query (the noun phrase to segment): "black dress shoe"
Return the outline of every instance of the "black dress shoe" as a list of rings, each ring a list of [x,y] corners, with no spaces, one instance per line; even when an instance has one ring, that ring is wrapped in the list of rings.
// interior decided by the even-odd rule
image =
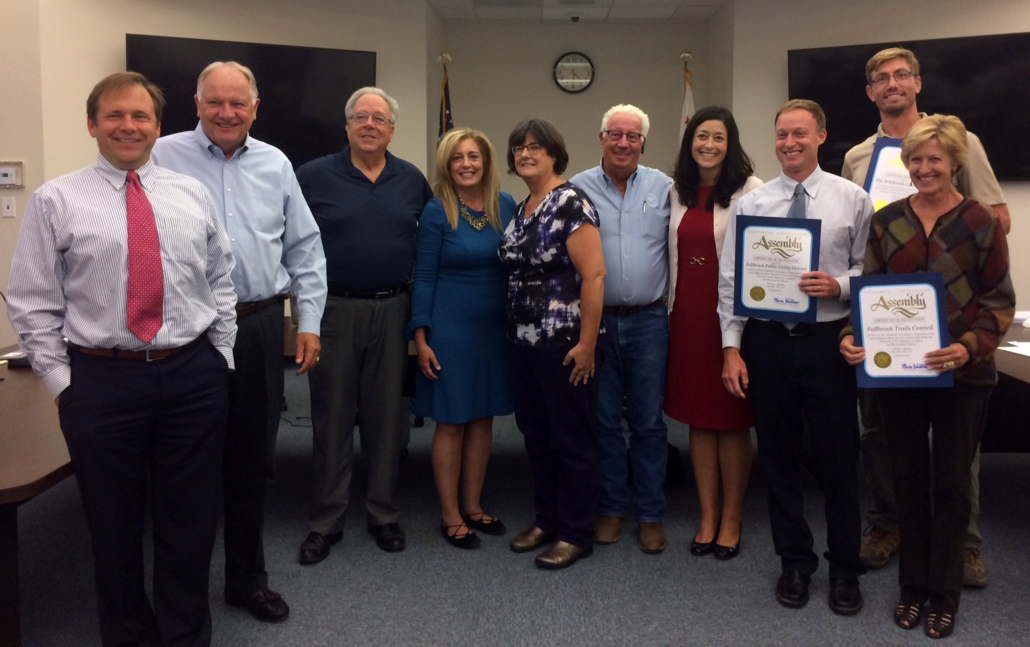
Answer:
[[[272,623],[284,622],[289,616],[289,607],[279,594],[265,587],[257,589],[250,594],[245,596],[227,595],[226,602],[231,606],[244,608],[259,620]]]
[[[845,580],[841,579],[831,579],[830,584],[831,584],[828,602],[829,606],[834,613],[841,615],[855,615],[863,608],[863,600],[858,581]]]
[[[474,549],[480,546],[480,539],[467,526],[465,522],[454,525],[448,525],[443,521],[441,521],[440,528],[442,534],[447,541],[453,546],[463,549]],[[464,526],[466,532],[459,537],[458,534]],[[453,534],[450,529],[454,529]]]
[[[330,546],[341,541],[343,535],[342,531],[326,535],[311,531],[300,547],[299,562],[302,565],[310,565],[315,564],[325,559],[330,554]]]
[[[713,551],[714,557],[719,560],[726,561],[734,558],[739,554],[740,550],[741,541],[738,537],[738,542],[732,546],[726,546],[716,543],[714,544]],[[742,532],[742,523],[740,529]]]
[[[809,587],[810,577],[797,571],[785,571],[779,579],[776,588],[776,599],[780,604],[789,608],[800,608],[806,605],[809,599]]]
[[[400,527],[398,523],[389,523],[381,525],[376,525],[370,522],[368,525],[368,532],[376,537],[377,546],[381,549],[388,552],[397,552],[405,549],[405,533]]]
[[[712,550],[714,557],[718,560],[726,561],[735,558],[740,553],[740,540],[739,542],[733,546],[724,546],[717,543],[714,546]]]
[[[467,513],[462,509],[460,512],[462,518],[466,525],[489,535],[496,536],[500,536],[506,534],[506,527],[501,520],[497,518],[493,518],[489,521],[484,520],[487,516],[485,512],[471,513]]]

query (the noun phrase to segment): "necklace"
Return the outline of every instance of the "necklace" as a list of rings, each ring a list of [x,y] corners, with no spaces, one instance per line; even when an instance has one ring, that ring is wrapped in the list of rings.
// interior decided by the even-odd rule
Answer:
[[[458,200],[459,211],[463,219],[469,223],[476,231],[482,231],[488,223],[488,218],[486,214],[478,218],[473,218],[468,208],[459,195]]]

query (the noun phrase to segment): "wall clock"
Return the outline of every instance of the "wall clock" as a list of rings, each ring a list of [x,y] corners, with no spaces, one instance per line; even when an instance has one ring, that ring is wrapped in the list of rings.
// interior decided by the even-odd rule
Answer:
[[[559,57],[554,66],[553,73],[555,81],[562,90],[573,94],[582,92],[590,86],[594,77],[594,66],[591,60],[584,54],[577,52],[569,52]]]

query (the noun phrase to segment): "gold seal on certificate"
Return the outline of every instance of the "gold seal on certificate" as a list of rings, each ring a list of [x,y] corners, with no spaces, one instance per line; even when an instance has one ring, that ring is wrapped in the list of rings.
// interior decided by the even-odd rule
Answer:
[[[801,291],[799,284],[802,274],[812,270],[813,233],[806,228],[750,226],[741,231],[743,243],[742,273],[737,277],[741,284],[742,304],[749,308],[776,311],[797,314],[807,312],[810,307],[810,298]]]
[[[866,350],[865,370],[872,377],[936,377],[937,373],[926,366],[925,353],[941,348],[941,338],[938,322],[937,292],[930,284],[900,284],[864,287],[859,293],[859,306],[862,312],[862,342]]]

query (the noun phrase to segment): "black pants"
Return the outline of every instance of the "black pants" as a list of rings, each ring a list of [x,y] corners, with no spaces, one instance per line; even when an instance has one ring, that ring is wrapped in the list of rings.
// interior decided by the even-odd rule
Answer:
[[[556,531],[558,539],[581,548],[592,546],[593,526],[600,494],[601,480],[600,450],[597,429],[597,369],[602,358],[599,351],[596,356],[595,376],[586,384],[573,385],[569,380],[574,365],[563,366],[564,359],[575,343],[546,349],[511,344],[513,398],[516,422],[524,437],[526,450],[532,465],[534,480],[535,525],[546,531]]]
[[[963,579],[963,556],[971,507],[971,464],[984,427],[991,387],[956,384],[952,389],[877,389],[891,453],[901,537],[899,583],[903,595],[925,599],[944,612],[955,613],[958,608]],[[932,425],[932,451],[928,433]]]
[[[263,546],[263,513],[269,462],[274,456],[274,442],[281,413],[284,383],[283,350],[283,307],[280,303],[238,319],[238,333],[233,351],[235,368],[229,379],[229,412],[225,446],[224,483],[225,595],[248,595],[256,589],[267,585]]]
[[[76,353],[71,358],[71,384],[60,397],[60,421],[77,479],[92,539],[101,633],[103,644],[209,645],[212,636],[208,597],[210,561],[216,533],[228,394],[228,370],[224,358],[206,340],[173,357],[152,362],[99,357]],[[154,542],[153,607],[144,590],[143,534],[148,476],[150,487]]]
[[[751,399],[758,442],[757,460],[767,482],[769,511],[774,545],[784,571],[791,570],[811,575],[818,568],[818,557],[813,550],[813,536],[804,516],[800,454],[808,421],[808,447],[814,455],[814,469],[824,491],[830,578],[855,580],[866,571],[859,560],[861,530],[858,476],[859,433],[856,406],[856,386],[854,369],[848,366],[838,350],[838,335],[845,321],[809,325],[801,324],[791,333],[780,323],[750,319],[745,329],[741,346],[751,382],[747,394]]]

